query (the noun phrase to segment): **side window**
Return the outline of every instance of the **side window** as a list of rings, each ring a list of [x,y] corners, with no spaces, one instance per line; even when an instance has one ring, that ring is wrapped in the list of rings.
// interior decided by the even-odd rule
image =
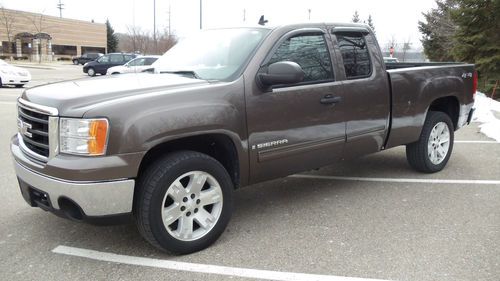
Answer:
[[[130,66],[143,66],[144,64],[145,59],[143,58],[140,58],[132,60],[127,64]]]
[[[158,59],[156,58],[147,58],[145,64],[143,65],[151,65]]]
[[[98,60],[99,63],[109,63],[110,57],[109,55],[104,55],[106,56],[103,56],[99,59]]]
[[[110,55],[110,62],[113,63],[123,63],[123,56],[119,54],[113,54],[115,55]]]
[[[127,62],[135,58],[134,56],[130,55],[124,55],[125,61],[126,62]]]
[[[342,56],[346,75],[348,79],[352,79],[361,78],[367,77],[371,75],[371,63],[368,48],[363,34],[359,33],[340,33],[336,35],[337,39]]]
[[[289,38],[280,45],[269,61],[268,65],[281,61],[291,61],[299,64],[305,73],[304,82],[310,82],[329,81],[333,80],[333,74],[330,57],[327,45],[323,35],[311,34],[300,35]]]

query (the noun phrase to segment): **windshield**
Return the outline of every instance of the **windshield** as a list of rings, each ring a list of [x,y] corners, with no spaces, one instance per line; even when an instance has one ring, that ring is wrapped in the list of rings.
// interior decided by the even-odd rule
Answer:
[[[237,29],[223,29],[202,31],[181,41],[168,51],[153,64],[156,73],[174,73],[191,72],[195,73],[198,78],[206,80],[224,80],[229,78],[238,72],[260,42],[269,31],[268,29],[258,28],[239,28]]]

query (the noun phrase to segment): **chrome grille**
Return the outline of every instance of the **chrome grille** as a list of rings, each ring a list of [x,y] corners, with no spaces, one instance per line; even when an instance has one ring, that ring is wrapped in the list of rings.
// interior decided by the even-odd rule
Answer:
[[[47,161],[57,150],[57,126],[58,120],[56,116],[57,114],[57,110],[53,108],[37,105],[19,98],[18,103],[18,127],[19,131],[18,136],[22,150],[29,156],[40,161]]]

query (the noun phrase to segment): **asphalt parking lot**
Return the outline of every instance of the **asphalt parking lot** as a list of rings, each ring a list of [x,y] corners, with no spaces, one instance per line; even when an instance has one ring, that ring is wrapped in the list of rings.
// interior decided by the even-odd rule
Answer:
[[[68,221],[27,205],[21,197],[12,165],[9,148],[10,137],[16,133],[16,113],[15,100],[22,90],[1,88],[0,93],[0,187],[3,200],[0,209],[0,280],[245,280],[249,277],[258,279],[295,280],[467,280],[500,280],[500,145],[479,133],[476,123],[457,132],[453,154],[447,167],[442,172],[430,175],[417,173],[409,167],[402,147],[309,172],[245,188],[236,192],[234,215],[225,233],[212,247],[194,254],[183,256],[173,256],[159,252],[142,239],[133,225],[101,227]],[[29,86],[60,80],[84,77],[80,66],[63,65],[54,69],[30,69],[34,80]]]

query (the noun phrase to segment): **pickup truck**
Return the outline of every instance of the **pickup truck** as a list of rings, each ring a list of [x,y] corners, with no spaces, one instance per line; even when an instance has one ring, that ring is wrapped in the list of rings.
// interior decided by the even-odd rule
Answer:
[[[471,121],[477,81],[474,66],[467,64],[438,64],[386,65],[373,32],[366,25],[321,23],[263,27],[253,27],[205,30],[183,40],[157,60],[150,72],[68,81],[27,89],[18,100],[18,133],[11,139],[11,149],[22,195],[29,204],[73,220],[95,223],[117,223],[133,219],[143,237],[157,248],[178,254],[190,253],[209,247],[223,232],[232,214],[233,192],[238,188],[331,164],[346,159],[405,145],[409,165],[422,173],[434,173],[444,168],[452,152],[455,131]]]

